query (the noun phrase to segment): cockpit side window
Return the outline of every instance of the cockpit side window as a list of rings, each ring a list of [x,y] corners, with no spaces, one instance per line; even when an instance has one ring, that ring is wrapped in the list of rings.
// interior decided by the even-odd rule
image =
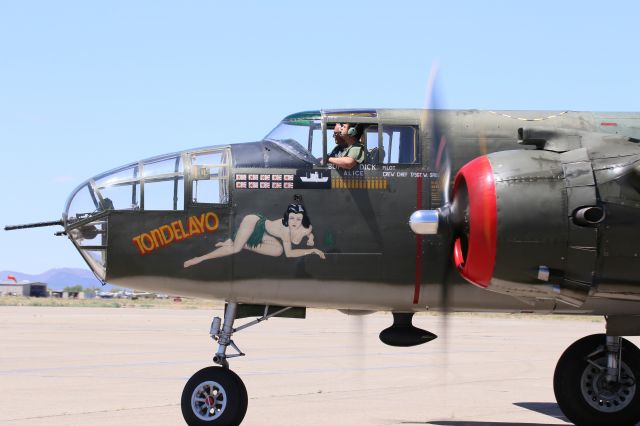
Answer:
[[[183,210],[184,202],[183,168],[181,156],[177,156],[171,158],[145,162],[142,166],[143,183],[142,192],[142,200],[144,210]]]
[[[320,125],[319,125],[312,128],[312,132],[311,137],[309,143],[309,150],[312,154],[312,156],[318,160],[321,160],[323,157],[323,133]],[[329,144],[331,139],[327,138]]]
[[[416,164],[420,162],[420,156],[418,130],[416,126],[402,125],[384,125],[382,128],[382,144],[381,149],[378,144],[379,136],[379,131],[378,126],[371,126],[366,129],[365,138],[368,155],[370,163],[395,164]]]
[[[382,163],[385,157],[384,150],[380,151],[378,144],[379,136],[378,132],[379,132],[378,126],[369,126],[366,130],[364,134],[364,144],[366,148],[367,154],[367,159],[369,163],[376,164]],[[383,136],[384,139],[384,133]]]
[[[190,158],[191,168],[191,202],[195,204],[229,204],[229,148],[224,148],[191,154]]]
[[[366,162],[376,164],[420,164],[420,151],[418,127],[414,125],[390,124],[384,124],[379,131],[379,123],[361,123],[364,128],[364,135],[359,139],[366,147],[367,151]],[[271,132],[266,136],[266,140],[285,142],[296,146],[305,147],[311,156],[311,161],[318,165],[325,155],[329,155],[336,146],[334,135],[334,129],[338,119],[334,117],[324,126],[324,134],[321,120],[315,119],[300,119],[283,121]],[[341,124],[347,123],[354,124],[347,117]],[[326,152],[323,142],[326,137]]]

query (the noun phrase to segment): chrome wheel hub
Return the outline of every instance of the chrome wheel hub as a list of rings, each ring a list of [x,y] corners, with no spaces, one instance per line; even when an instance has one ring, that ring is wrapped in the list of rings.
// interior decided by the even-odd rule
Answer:
[[[621,410],[628,406],[632,401],[636,391],[635,377],[627,365],[622,361],[621,368],[620,381],[610,382],[606,381],[606,357],[602,357],[597,359],[588,365],[582,375],[580,384],[582,395],[590,406],[601,412],[613,413]]]
[[[207,381],[199,384],[193,391],[191,399],[191,406],[194,414],[200,419],[206,421],[211,421],[216,419],[221,416],[225,409],[227,402],[227,396],[225,390],[219,383],[212,381]]]

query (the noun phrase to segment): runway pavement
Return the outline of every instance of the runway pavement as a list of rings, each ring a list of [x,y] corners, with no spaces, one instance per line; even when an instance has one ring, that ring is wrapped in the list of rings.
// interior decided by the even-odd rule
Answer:
[[[392,321],[389,313],[356,318],[332,311],[310,310],[306,320],[273,319],[236,334],[233,339],[248,356],[231,360],[231,366],[244,380],[249,393],[249,409],[243,425],[442,425],[458,426],[567,424],[553,398],[552,379],[556,361],[567,346],[584,335],[603,332],[605,324],[599,319],[568,319],[467,316],[450,316],[447,341],[440,338],[421,346],[410,348],[391,348],[380,343],[376,335]],[[210,364],[215,347],[208,334],[211,317],[221,311],[202,310],[110,308],[0,307],[0,424],[16,426],[38,425],[183,425],[179,402],[183,385],[194,372]],[[442,331],[439,316],[416,316],[415,324],[438,334]]]

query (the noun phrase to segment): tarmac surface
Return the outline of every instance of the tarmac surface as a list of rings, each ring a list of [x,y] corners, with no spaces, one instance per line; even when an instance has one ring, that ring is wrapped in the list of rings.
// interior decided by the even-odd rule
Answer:
[[[602,319],[567,319],[450,315],[447,337],[414,348],[391,348],[378,341],[378,332],[392,323],[390,314],[375,314],[363,317],[348,316],[334,311],[309,310],[305,320],[275,318],[235,334],[234,340],[248,356],[231,360],[231,366],[244,380],[249,393],[249,409],[243,425],[475,425],[550,425],[567,423],[553,398],[552,379],[555,365],[562,352],[574,341],[586,335],[604,332]],[[212,315],[221,315],[221,310],[110,308],[0,307],[0,424],[16,426],[37,425],[183,425],[179,403],[183,385],[194,372],[210,364],[216,348],[208,335]],[[440,316],[417,315],[413,323],[438,334],[443,330]]]

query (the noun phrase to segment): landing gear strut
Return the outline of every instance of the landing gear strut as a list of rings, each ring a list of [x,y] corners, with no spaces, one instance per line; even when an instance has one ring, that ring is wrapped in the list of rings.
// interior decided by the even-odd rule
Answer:
[[[557,364],[554,375],[554,390],[557,402],[565,415],[577,425],[634,425],[640,421],[640,390],[635,382],[640,378],[640,350],[630,342],[618,336],[606,336],[602,333],[585,337],[572,344],[563,354]]]
[[[210,335],[218,344],[218,348],[213,358],[214,363],[220,366],[204,368],[193,375],[184,387],[181,400],[181,409],[185,420],[189,426],[236,426],[240,424],[245,416],[248,404],[248,397],[246,387],[238,375],[229,369],[228,359],[245,355],[236,345],[232,339],[234,333],[281,314],[292,308],[286,307],[270,314],[267,305],[262,317],[236,328],[233,327],[236,318],[238,303],[228,303],[225,308],[224,319],[224,324],[218,316],[214,318],[211,325]],[[229,346],[234,349],[237,353],[227,354]]]

